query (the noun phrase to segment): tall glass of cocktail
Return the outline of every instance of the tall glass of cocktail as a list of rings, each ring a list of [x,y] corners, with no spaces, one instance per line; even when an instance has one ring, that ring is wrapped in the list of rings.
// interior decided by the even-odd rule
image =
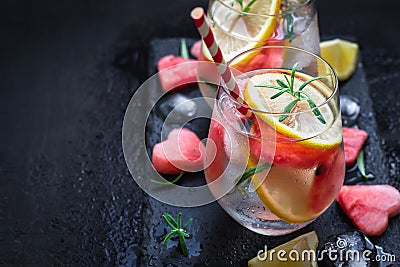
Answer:
[[[207,148],[205,176],[212,193],[219,198],[218,202],[234,219],[244,226],[256,232],[267,235],[279,235],[291,232],[305,226],[324,212],[335,199],[343,182],[345,171],[345,166],[342,142],[342,130],[338,91],[338,82],[334,70],[322,59],[313,53],[297,48],[281,46],[263,46],[241,53],[229,62],[239,88],[239,97],[245,101],[237,101],[222,81],[218,88],[209,133]],[[264,54],[277,54],[284,55],[272,61],[253,61],[256,57]],[[243,105],[254,115],[249,117],[238,111]],[[294,63],[286,58],[297,59]],[[235,66],[240,66],[239,70],[235,70]],[[229,192],[222,196],[223,191]]]

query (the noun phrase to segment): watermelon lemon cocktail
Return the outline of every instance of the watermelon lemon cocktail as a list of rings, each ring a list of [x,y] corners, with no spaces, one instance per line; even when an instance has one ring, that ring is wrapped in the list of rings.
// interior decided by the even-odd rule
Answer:
[[[243,52],[256,47],[268,45],[281,45],[298,47],[319,55],[320,51],[319,44],[320,41],[315,0],[210,0],[207,12],[207,17],[215,38],[222,51],[224,59],[228,62],[234,57]],[[199,65],[199,70],[198,75],[200,80],[205,80],[209,83],[199,83],[200,90],[204,96],[211,97],[215,97],[215,87],[208,84],[219,82],[218,72],[207,65]],[[256,54],[249,54],[244,62],[237,62],[236,68],[242,71],[246,71],[245,67],[250,62],[271,61],[282,57],[282,51],[276,50],[274,54],[269,51],[262,51]],[[203,42],[202,52],[198,60],[213,61]],[[285,59],[295,63],[297,59],[290,59],[287,55]]]
[[[336,75],[330,66],[319,57],[304,50],[287,47],[274,47],[266,46],[245,52],[232,60],[232,65],[253,53],[272,52],[280,50],[287,55],[299,59],[294,65],[282,62],[278,67],[277,62],[252,65],[248,65],[245,73],[234,72],[241,96],[246,103],[242,104],[232,97],[223,83],[219,86],[208,137],[206,159],[208,166],[205,170],[206,179],[212,193],[219,196],[223,187],[230,186],[231,190],[217,201],[239,223],[256,232],[267,235],[280,235],[294,231],[306,225],[325,211],[337,196],[344,179],[345,165],[342,143],[342,131]],[[253,118],[244,117],[238,110],[240,105],[245,105],[255,114]]]

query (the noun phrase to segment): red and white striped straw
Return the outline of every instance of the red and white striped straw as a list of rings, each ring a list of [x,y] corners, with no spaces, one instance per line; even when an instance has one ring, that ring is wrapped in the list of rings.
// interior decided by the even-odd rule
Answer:
[[[220,48],[217,43],[215,39],[212,31],[210,27],[205,20],[205,16],[204,9],[200,7],[196,7],[191,11],[191,16],[200,34],[216,65],[218,71],[222,79],[226,85],[230,92],[231,96],[241,103],[247,106],[246,102],[240,97],[239,92],[239,88],[230,69],[227,65]],[[254,114],[247,108],[241,105],[237,108],[239,112],[248,118],[254,119]]]

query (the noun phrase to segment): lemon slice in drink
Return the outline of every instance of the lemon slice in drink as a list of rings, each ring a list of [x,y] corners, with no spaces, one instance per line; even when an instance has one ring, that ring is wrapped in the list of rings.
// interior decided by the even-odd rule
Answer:
[[[294,107],[291,114],[281,122],[279,113],[282,113],[287,105],[295,98],[287,92],[274,99],[270,98],[278,92],[276,89],[258,87],[266,85],[278,85],[277,80],[285,81],[284,74],[290,79],[290,71],[274,72],[272,71],[252,76],[247,84],[244,94],[245,101],[253,109],[261,111],[266,111],[267,113],[256,112],[255,114],[281,134],[299,141],[298,143],[308,147],[319,149],[328,149],[339,145],[342,141],[340,116],[337,115],[338,111],[334,105],[324,104],[333,92],[322,81],[315,81],[309,84],[303,89],[312,99],[323,116],[326,123],[321,123],[314,114],[307,101],[303,100],[299,101]],[[299,88],[304,82],[313,77],[296,71],[294,82],[294,88]]]
[[[280,0],[256,0],[251,6],[249,11],[245,13],[241,12],[241,8],[237,2],[229,0],[216,1],[211,5],[208,16],[212,18],[212,29],[217,42],[221,48],[225,60],[228,62],[235,56],[245,51],[261,45],[271,36],[275,28],[277,17],[273,15],[279,14],[280,8]],[[203,53],[208,60],[212,60],[211,56],[203,44]],[[243,7],[246,7],[250,0],[243,0]],[[234,3],[232,7],[232,2]]]
[[[337,74],[339,80],[342,81],[347,80],[354,72],[356,68],[357,62],[358,51],[359,49],[358,44],[351,42],[339,39],[335,39],[327,41],[321,42],[320,45],[321,57],[324,59],[333,67]]]
[[[306,267],[317,267],[316,258],[317,256],[316,251],[318,244],[318,237],[314,230],[306,234],[300,236],[279,246],[274,248],[275,254],[270,250],[248,261],[248,266],[251,267],[277,267],[281,266]],[[282,251],[281,250],[286,252],[282,257],[283,252],[279,254],[281,259],[278,258],[278,251]],[[283,260],[287,258],[287,261]]]
[[[283,220],[290,223],[298,223],[307,222],[318,216],[309,206],[309,198],[312,188],[312,184],[309,178],[314,175],[315,169],[303,169],[293,168],[286,166],[274,166],[269,169],[268,177],[261,173],[253,175],[252,180],[253,184],[260,199],[271,212],[278,217]]]

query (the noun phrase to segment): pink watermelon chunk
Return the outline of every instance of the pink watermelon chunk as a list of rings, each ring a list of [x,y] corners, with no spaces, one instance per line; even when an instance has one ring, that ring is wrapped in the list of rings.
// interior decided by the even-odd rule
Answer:
[[[209,184],[221,177],[225,170],[228,163],[227,161],[227,157],[225,153],[225,147],[224,142],[225,130],[221,123],[216,120],[211,120],[209,134],[208,138],[215,144],[215,150],[209,149],[207,150],[206,161],[207,166],[204,171],[206,175],[206,179]],[[215,152],[215,154],[212,153]]]
[[[400,213],[400,192],[395,188],[389,185],[356,185],[352,186],[342,186],[337,199],[340,206],[356,227],[371,236],[377,236],[382,234],[386,229],[388,225],[389,217],[392,217]]]
[[[200,55],[202,52],[201,48],[202,44],[202,41],[200,40],[198,41],[196,41],[192,46],[190,50],[190,54],[195,58],[198,59]]]
[[[197,82],[197,61],[192,59],[188,59],[178,56],[168,55],[161,58],[158,62],[158,72],[161,85],[164,91],[169,91],[177,89],[186,87],[188,85],[193,84]]]
[[[354,164],[358,156],[358,155],[362,148],[368,136],[367,132],[363,130],[352,128],[343,127],[343,139],[345,155],[346,166],[350,166]]]
[[[179,129],[175,129],[170,132],[167,139],[162,142],[157,144],[153,147],[152,160],[153,166],[159,173],[166,174],[177,174],[183,171],[188,172],[195,172],[203,169],[203,160],[205,153],[205,147],[204,145],[195,133],[186,128]]]

